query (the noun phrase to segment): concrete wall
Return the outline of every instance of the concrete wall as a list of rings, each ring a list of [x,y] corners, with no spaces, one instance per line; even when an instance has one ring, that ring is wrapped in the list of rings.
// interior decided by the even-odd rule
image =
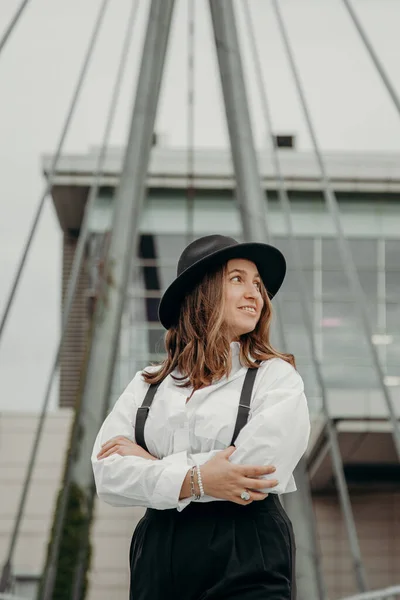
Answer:
[[[377,589],[400,584],[400,491],[373,491],[369,492],[351,491],[351,499],[362,556],[370,589]],[[317,519],[319,543],[325,580],[330,598],[334,599],[357,593],[348,539],[337,497],[331,495],[314,497],[314,507]]]
[[[72,412],[68,410],[61,410],[48,416],[46,420],[42,442],[39,448],[37,464],[34,471],[16,551],[14,565],[17,572],[35,575],[40,573],[44,562],[45,550],[54,507],[55,494],[58,489]],[[0,511],[0,562],[4,561],[11,533],[31,451],[34,433],[38,422],[38,417],[26,414],[0,413],[0,488],[1,492]]]
[[[49,529],[52,522],[55,498],[59,486],[72,414],[71,409],[61,409],[47,417],[37,465],[35,471],[15,557],[14,567],[18,573],[40,574],[43,566]],[[371,588],[377,588],[400,583],[400,492],[359,492],[351,494],[364,559]],[[96,519],[93,529],[93,558],[90,579],[91,584],[88,600],[126,600],[129,574],[128,555],[131,536],[137,522],[144,512],[141,508],[114,508],[98,501],[96,508]],[[0,413],[0,563],[4,561],[26,467],[30,454],[34,430],[37,424],[37,416],[17,413]],[[330,598],[334,599],[355,592],[354,580],[346,534],[336,497],[329,495],[318,495],[314,500],[323,565]]]
[[[17,574],[40,575],[44,564],[49,531],[52,524],[56,495],[59,489],[73,412],[69,409],[62,409],[47,417],[30,490],[27,501],[26,509],[15,554],[14,569]],[[97,502],[96,507],[97,518],[93,530],[93,552],[91,580],[91,586],[88,600],[112,600],[126,599],[128,586],[128,558],[130,539],[137,522],[145,511],[140,508],[116,509],[101,502]],[[37,416],[17,413],[0,413],[0,565],[4,562],[26,471],[33,440],[33,434],[38,422]]]

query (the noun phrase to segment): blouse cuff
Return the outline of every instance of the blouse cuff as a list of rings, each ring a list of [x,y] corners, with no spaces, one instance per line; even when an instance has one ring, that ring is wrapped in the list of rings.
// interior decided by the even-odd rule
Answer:
[[[187,452],[183,451],[178,453],[170,455],[162,459],[166,466],[163,470],[154,489],[153,496],[153,501],[154,505],[158,505],[170,508],[177,507],[180,511],[190,502],[190,498],[183,500],[179,500],[179,498],[183,482],[190,467],[187,460]]]
[[[200,467],[210,460],[217,454],[222,450],[210,450],[212,451],[197,453],[189,454],[188,456],[189,464],[192,466],[198,465]]]

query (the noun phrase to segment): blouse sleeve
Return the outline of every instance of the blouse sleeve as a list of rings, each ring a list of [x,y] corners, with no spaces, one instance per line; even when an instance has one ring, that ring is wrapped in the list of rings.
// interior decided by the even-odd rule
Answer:
[[[141,506],[150,508],[163,509],[177,508],[181,510],[189,503],[191,499],[179,500],[180,491],[187,472],[190,467],[186,450],[155,461],[135,456],[122,456],[117,454],[98,460],[97,456],[103,444],[112,438],[121,435],[134,441],[134,416],[137,406],[134,391],[138,377],[141,376],[139,372],[120,397],[111,412],[105,420],[96,438],[91,458],[97,493],[100,499],[114,506]]]
[[[276,467],[276,472],[262,477],[266,479],[277,479],[279,483],[275,488],[265,488],[263,492],[280,494],[286,491],[294,470],[307,448],[310,432],[310,424],[308,408],[302,379],[298,372],[288,363],[280,359],[273,359],[264,372],[260,373],[260,383],[257,387],[252,403],[248,422],[241,430],[235,442],[236,449],[229,458],[230,462],[237,464],[266,465],[272,465]],[[192,458],[199,464],[203,464],[211,458],[213,454],[203,453]]]

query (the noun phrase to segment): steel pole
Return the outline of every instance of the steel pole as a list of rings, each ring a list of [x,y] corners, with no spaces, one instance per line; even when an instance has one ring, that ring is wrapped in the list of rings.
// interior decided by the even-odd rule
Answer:
[[[226,114],[236,181],[236,191],[238,206],[241,215],[245,239],[255,241],[265,242],[267,235],[265,213],[265,197],[261,188],[257,157],[255,149],[244,81],[243,71],[238,41],[233,4],[231,0],[209,0],[210,7]]]
[[[253,137],[236,26],[233,3],[229,0],[210,0],[210,5],[224,99],[237,186],[237,200],[240,212],[245,240],[266,242],[271,239],[266,220],[266,195],[262,187]],[[302,571],[297,570],[296,578],[302,582],[307,579],[307,600],[320,600],[319,588],[320,576],[318,572],[318,562],[314,560],[310,563],[301,565]],[[285,334],[278,301],[278,325],[283,345],[286,346]],[[310,535],[307,529],[307,541],[310,542]],[[305,485],[299,491],[305,494]],[[302,511],[302,517],[311,515]],[[303,471],[305,466],[301,460]],[[303,501],[303,506],[308,503]]]
[[[132,118],[118,193],[116,198],[112,233],[107,262],[105,268],[104,288],[96,306],[90,352],[82,394],[80,420],[75,425],[70,447],[59,510],[55,522],[54,533],[44,578],[43,592],[39,600],[52,600],[59,551],[70,486],[73,481],[84,495],[87,509],[90,509],[93,480],[90,458],[93,445],[107,409],[118,345],[121,320],[133,253],[137,248],[139,219],[142,209],[155,119],[174,4],[174,0],[152,0],[150,9]]]
[[[285,182],[283,175],[278,151],[272,141],[273,130],[271,113],[262,72],[259,54],[256,47],[253,25],[249,8],[245,2],[244,7],[245,17],[249,30],[249,35],[254,65],[256,72],[264,118],[271,145],[271,155],[277,180],[278,196],[284,217],[289,239],[299,298],[304,324],[309,336],[312,361],[321,393],[322,408],[326,423],[326,430],[341,506],[349,540],[349,544],[356,578],[360,591],[364,591],[366,587],[366,578],[349,494],[344,473],[343,463],[335,425],[331,419],[326,387],[315,341],[311,308],[311,299],[307,290],[299,257],[300,251],[294,232],[293,219]],[[305,545],[314,547],[312,552],[318,562],[317,572],[319,576],[318,586],[321,598],[326,597],[326,592],[319,563],[315,534],[313,543],[311,539],[305,541]],[[300,482],[299,489],[307,490],[309,486],[304,476],[305,469],[303,464],[299,464],[296,474]],[[308,580],[299,581],[299,597],[308,597]],[[289,496],[286,505],[294,508],[294,501]],[[315,530],[315,521],[313,517],[311,527]],[[307,501],[301,510],[307,511]],[[308,490],[309,504],[312,496]],[[302,518],[295,521],[301,523]],[[307,540],[303,534],[303,540]]]
[[[47,384],[43,402],[26,472],[12,532],[6,560],[0,580],[0,592],[4,592],[8,584],[12,570],[12,560],[31,483],[33,471],[35,466],[40,442],[47,414],[49,401],[63,346],[73,305],[75,293],[84,261],[84,257],[90,232],[89,227],[89,222],[97,197],[103,172],[109,140],[114,120],[129,48],[131,35],[137,12],[138,2],[134,0],[130,17],[128,21],[127,31],[110,104],[101,147],[97,160],[93,176],[93,182],[89,192],[80,229],[78,241],[63,304],[62,324],[60,337]]]

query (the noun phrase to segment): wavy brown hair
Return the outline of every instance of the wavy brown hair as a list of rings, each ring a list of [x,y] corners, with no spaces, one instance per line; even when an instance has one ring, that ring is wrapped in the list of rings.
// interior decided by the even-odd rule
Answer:
[[[232,367],[230,349],[230,340],[224,318],[225,288],[227,264],[208,273],[184,299],[177,324],[168,329],[165,336],[166,359],[158,365],[160,370],[152,372],[143,371],[143,379],[150,384],[156,384],[177,369],[182,376],[172,375],[175,381],[180,382],[179,388],[192,386],[195,390],[207,386],[229,374]],[[241,364],[249,368],[258,368],[257,359],[262,361],[278,357],[295,366],[294,355],[280,353],[270,345],[270,326],[273,314],[271,302],[263,283],[260,289],[264,302],[259,320],[254,330],[239,337]]]

